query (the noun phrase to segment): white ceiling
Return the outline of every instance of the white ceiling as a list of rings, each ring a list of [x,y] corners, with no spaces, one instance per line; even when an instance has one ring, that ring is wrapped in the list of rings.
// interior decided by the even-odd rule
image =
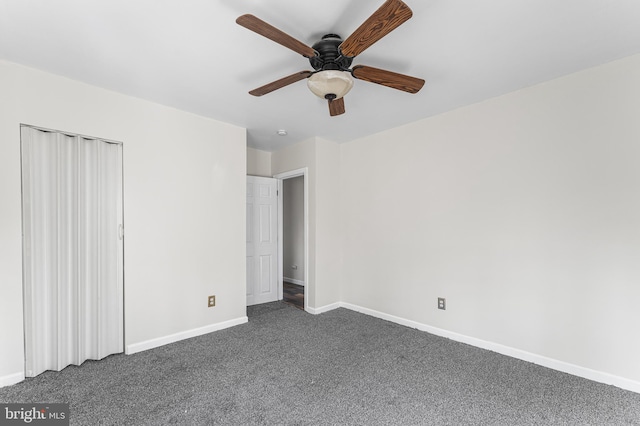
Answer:
[[[329,118],[327,103],[313,95],[302,81],[259,98],[248,95],[249,90],[298,71],[312,69],[305,58],[234,23],[237,17],[250,12],[310,46],[327,32],[347,36],[382,4],[384,0],[327,0],[314,2],[289,0],[0,0],[0,58],[248,128],[248,146],[271,151],[313,136],[343,142],[460,107],[599,64],[640,52],[640,0],[404,0],[413,10],[415,16],[355,59],[353,65],[363,64],[423,78],[427,83],[420,93],[413,95],[359,80],[345,98],[346,114]],[[277,129],[287,129],[288,136],[276,136]]]

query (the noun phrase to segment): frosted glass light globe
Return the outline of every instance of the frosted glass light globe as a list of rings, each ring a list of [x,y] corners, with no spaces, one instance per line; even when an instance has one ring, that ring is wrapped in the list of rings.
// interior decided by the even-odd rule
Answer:
[[[312,74],[307,80],[307,84],[310,90],[317,96],[323,99],[327,99],[328,94],[330,98],[334,98],[329,95],[335,95],[335,99],[341,98],[349,92],[354,84],[353,79],[349,72],[336,70],[325,70]]]

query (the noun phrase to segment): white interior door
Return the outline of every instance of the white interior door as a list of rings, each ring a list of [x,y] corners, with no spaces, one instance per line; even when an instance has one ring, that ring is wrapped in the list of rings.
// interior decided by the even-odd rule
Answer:
[[[277,230],[278,218],[278,210],[277,179],[247,176],[247,208],[246,219],[247,223],[246,238],[246,248],[247,306],[270,302],[278,300],[278,273],[277,269],[278,251],[278,234]]]

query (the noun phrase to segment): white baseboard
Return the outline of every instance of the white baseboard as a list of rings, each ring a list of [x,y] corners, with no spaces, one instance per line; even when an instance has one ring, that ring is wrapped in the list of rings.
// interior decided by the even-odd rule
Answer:
[[[472,337],[449,331],[392,315],[344,302],[340,302],[321,308],[322,312],[341,307],[402,325],[473,346],[502,354],[514,358],[529,362],[586,379],[618,387],[633,392],[640,393],[640,382],[603,372],[572,364],[522,350]]]
[[[305,286],[305,282],[301,280],[285,277],[283,277],[283,281],[294,284],[302,286]]]
[[[0,377],[0,388],[3,387],[13,385],[25,380],[25,376],[24,372],[18,372],[16,373],[15,373]]]
[[[151,349],[179,341],[228,328],[248,322],[248,318],[246,316],[194,329],[188,330],[170,335],[141,342],[127,345],[124,352],[129,355]]]
[[[343,306],[341,302],[337,302],[335,303],[317,308],[308,307],[306,310],[307,312],[315,315],[330,311],[338,308]]]

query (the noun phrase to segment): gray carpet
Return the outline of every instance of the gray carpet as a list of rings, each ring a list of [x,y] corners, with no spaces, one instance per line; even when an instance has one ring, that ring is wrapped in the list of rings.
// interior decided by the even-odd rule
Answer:
[[[558,372],[343,309],[314,316],[280,302],[248,308],[250,323],[129,356],[115,355],[98,362],[89,361],[78,367],[69,367],[60,372],[48,372],[16,385],[0,389],[0,402],[70,402],[72,424],[168,425],[226,425],[277,424],[287,425],[640,425],[640,395]]]

